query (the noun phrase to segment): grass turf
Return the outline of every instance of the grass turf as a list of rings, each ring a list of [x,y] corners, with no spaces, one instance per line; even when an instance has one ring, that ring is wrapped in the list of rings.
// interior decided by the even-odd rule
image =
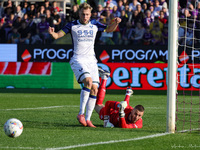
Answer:
[[[99,150],[106,149],[110,150],[133,149],[141,150],[182,149],[200,149],[200,145],[199,143],[200,137],[198,131],[190,133],[191,132],[171,134],[152,138],[145,138],[148,136],[166,132],[166,110],[167,100],[166,95],[137,95],[137,90],[135,95],[131,97],[130,104],[132,106],[139,104],[145,105],[145,113],[143,117],[144,124],[142,129],[139,129],[103,128],[103,122],[98,117],[97,113],[93,111],[92,121],[97,127],[96,129],[81,126],[76,119],[79,108],[79,92],[69,93],[71,92],[63,92],[59,93],[53,92],[36,92],[38,93],[30,92],[13,92],[2,93],[1,91],[0,96],[0,149],[32,149],[63,148],[70,148],[71,145],[76,147],[72,149],[95,150]],[[21,136],[17,138],[12,138],[8,137],[4,134],[3,127],[4,123],[10,118],[17,118],[23,122],[24,130]],[[107,100],[115,100],[122,101],[125,95],[119,92],[108,91],[105,98],[104,102]],[[135,138],[139,138],[144,136],[144,138],[138,140]],[[123,142],[119,140],[125,140]],[[102,142],[108,142],[103,144]]]

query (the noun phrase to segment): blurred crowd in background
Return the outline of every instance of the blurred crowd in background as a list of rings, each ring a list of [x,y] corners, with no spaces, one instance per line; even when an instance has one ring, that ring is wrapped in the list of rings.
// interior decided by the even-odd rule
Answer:
[[[169,4],[169,0],[105,0],[101,1],[81,0],[74,0],[68,15],[64,14],[63,8],[59,7],[58,2],[46,0],[43,2],[30,2],[27,0],[23,0],[19,5],[15,6],[11,0],[0,4],[0,43],[14,43],[37,44],[43,44],[52,43],[53,41],[51,37],[48,33],[48,26],[55,27],[56,32],[58,31],[69,22],[78,19],[79,17],[78,13],[79,5],[84,2],[88,2],[94,9],[92,11],[92,18],[97,20],[104,24],[111,24],[114,20],[115,17],[120,17],[122,21],[114,32],[110,33],[102,32],[104,33],[98,33],[96,40],[96,44],[105,45],[132,45],[136,44],[149,45],[167,45],[168,39],[168,20],[169,12],[168,8]],[[197,4],[192,0],[183,1],[185,2],[179,4],[179,9],[180,23],[182,28],[179,32],[180,42],[184,43],[184,36],[187,29],[184,28],[188,21],[183,19],[187,17],[192,18],[199,18],[198,11],[194,6],[195,4],[200,10],[200,3]],[[196,36],[194,32],[193,35],[187,35],[190,36]],[[200,25],[195,25],[197,29]],[[193,27],[194,21],[192,25]]]

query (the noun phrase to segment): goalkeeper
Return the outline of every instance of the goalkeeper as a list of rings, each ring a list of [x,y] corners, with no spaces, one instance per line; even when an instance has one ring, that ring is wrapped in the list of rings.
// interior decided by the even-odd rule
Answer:
[[[144,108],[142,105],[138,105],[134,107],[134,108],[129,105],[130,96],[134,93],[133,92],[131,88],[127,88],[126,91],[126,93],[124,101],[120,102],[114,101],[107,101],[104,107],[103,102],[105,96],[106,90],[106,83],[108,76],[109,78],[110,73],[103,69],[99,68],[99,73],[102,80],[98,90],[97,99],[95,109],[98,114],[99,114],[99,118],[102,120],[104,120],[104,127],[112,127],[131,128],[142,128],[143,124],[142,115],[143,117],[144,112]]]

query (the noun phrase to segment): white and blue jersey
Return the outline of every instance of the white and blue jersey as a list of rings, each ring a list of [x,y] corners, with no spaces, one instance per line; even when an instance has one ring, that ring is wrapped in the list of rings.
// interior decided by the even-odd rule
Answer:
[[[107,26],[95,20],[91,20],[88,24],[84,25],[79,22],[79,19],[75,21],[71,22],[62,28],[62,30],[65,34],[70,33],[72,38],[73,44],[73,55],[70,60],[70,64],[78,82],[81,83],[83,79],[87,77],[91,77],[93,81],[94,84],[98,84],[99,82],[98,68],[97,64],[97,60],[95,56],[94,47],[96,35],[98,31],[103,31],[105,30]]]
[[[79,22],[79,20],[75,20],[75,21],[69,23],[62,28],[62,30],[65,34],[70,33],[71,33],[73,44],[73,55],[81,55],[83,58],[84,54],[86,56],[94,56],[95,54],[94,49],[94,45],[97,32],[98,31],[103,31],[105,30],[107,26],[95,20],[91,20],[88,24],[84,25]]]

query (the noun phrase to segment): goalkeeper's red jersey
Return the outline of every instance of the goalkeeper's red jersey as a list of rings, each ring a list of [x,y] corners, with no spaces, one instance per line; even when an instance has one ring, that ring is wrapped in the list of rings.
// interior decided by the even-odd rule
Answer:
[[[118,109],[117,104],[119,104],[119,102],[115,102],[115,104],[113,108],[108,108],[106,109],[110,109],[110,121],[115,127],[128,128],[142,128],[143,124],[143,121],[141,117],[137,122],[133,123],[132,123],[128,121],[128,117],[131,113],[131,112],[134,108],[129,105],[128,105],[124,111],[125,113],[125,117],[121,118],[119,116],[119,107]],[[104,120],[104,115],[105,107],[103,107],[100,112],[99,116],[101,120]]]

